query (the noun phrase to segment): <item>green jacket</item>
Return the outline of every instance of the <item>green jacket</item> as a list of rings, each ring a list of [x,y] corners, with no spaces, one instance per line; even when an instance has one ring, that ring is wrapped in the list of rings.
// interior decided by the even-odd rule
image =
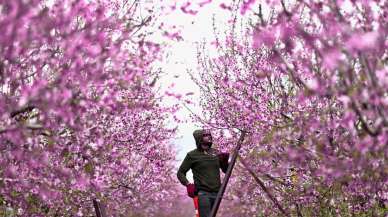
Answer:
[[[199,149],[195,149],[189,152],[188,152],[179,169],[177,173],[177,177],[182,184],[186,186],[189,182],[186,177],[187,171],[191,169],[193,174],[194,182],[197,191],[202,190],[210,192],[218,192],[221,185],[220,176],[220,169],[225,173],[227,169],[227,165],[225,165],[221,168],[218,155],[219,151],[211,147],[207,154]]]

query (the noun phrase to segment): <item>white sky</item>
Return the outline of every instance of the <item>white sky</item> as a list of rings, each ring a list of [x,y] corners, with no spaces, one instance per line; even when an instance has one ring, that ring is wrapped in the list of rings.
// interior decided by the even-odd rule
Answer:
[[[193,92],[191,99],[199,101],[199,89],[191,80],[186,70],[190,70],[195,73],[197,70],[196,47],[196,43],[205,40],[209,43],[214,40],[212,21],[213,14],[215,14],[217,28],[224,26],[226,21],[229,17],[228,13],[220,8],[218,3],[212,3],[200,8],[198,14],[194,16],[183,13],[179,8],[167,17],[166,24],[176,25],[181,31],[181,35],[184,40],[177,42],[172,42],[168,52],[169,56],[162,64],[162,71],[165,73],[159,82],[163,89],[169,87],[173,82],[175,85],[172,90],[176,93],[184,95],[189,92]],[[178,124],[178,139],[173,141],[177,149],[177,166],[179,166],[187,152],[195,148],[195,142],[192,135],[193,131],[199,128],[197,123],[192,123],[189,116],[190,112],[183,107],[178,114],[179,117],[189,122]],[[201,109],[192,105],[190,105],[191,110],[197,114],[201,115]],[[167,104],[178,102],[171,99],[166,101]],[[215,48],[209,45],[209,53]],[[192,175],[189,171],[188,178],[192,180]]]

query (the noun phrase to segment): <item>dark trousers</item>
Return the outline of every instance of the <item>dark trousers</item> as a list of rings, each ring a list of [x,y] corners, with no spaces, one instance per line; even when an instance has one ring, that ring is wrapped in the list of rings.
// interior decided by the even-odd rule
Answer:
[[[209,217],[213,206],[217,196],[217,192],[209,192],[201,190],[198,193],[199,212],[200,216],[201,217]]]

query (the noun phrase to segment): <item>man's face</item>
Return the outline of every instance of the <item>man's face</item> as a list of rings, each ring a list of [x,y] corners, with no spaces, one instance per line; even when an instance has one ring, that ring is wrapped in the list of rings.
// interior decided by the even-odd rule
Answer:
[[[212,137],[210,133],[209,132],[205,132],[203,135],[203,144],[202,142],[201,146],[203,150],[207,150],[210,149],[210,148],[212,144]]]

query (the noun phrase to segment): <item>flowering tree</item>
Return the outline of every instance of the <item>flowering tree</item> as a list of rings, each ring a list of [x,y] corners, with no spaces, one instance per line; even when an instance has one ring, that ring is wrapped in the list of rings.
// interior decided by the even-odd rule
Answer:
[[[240,161],[229,185],[227,198],[221,211],[223,216],[251,216],[259,214],[263,216],[350,216],[383,216],[387,205],[387,175],[388,127],[387,115],[388,107],[387,28],[387,1],[307,1],[270,1],[266,4],[253,1],[244,1],[236,10],[239,14],[231,19],[231,29],[224,39],[219,36],[214,44],[219,52],[216,57],[210,56],[204,46],[199,49],[198,61],[201,68],[200,75],[192,77],[202,90],[202,105],[206,118],[202,122],[215,129],[228,129],[230,135],[235,136],[234,127],[250,132],[240,154]],[[231,148],[230,138],[220,134],[217,139],[222,148]],[[238,31],[239,20],[244,28]]]
[[[160,45],[147,39],[156,15],[149,6],[143,6],[137,1],[97,1],[75,0],[56,1],[32,0],[1,1],[0,6],[0,103],[0,179],[0,202],[21,216],[73,216],[92,215],[92,200],[102,201],[110,215],[121,214],[140,216],[152,216],[157,212],[171,207],[172,194],[175,190],[172,180],[174,152],[168,143],[176,131],[166,127],[165,121],[177,108],[160,106],[161,96],[156,94],[154,86],[158,75],[153,68],[153,63],[161,57]],[[166,203],[156,203],[163,197]]]
[[[213,44],[219,52],[216,57],[209,56],[205,47],[199,50],[198,59],[202,70],[195,80],[202,90],[202,105],[206,118],[205,123],[214,128],[228,130],[215,132],[220,149],[230,149],[237,128],[247,131],[249,135],[240,153],[240,160],[230,184],[221,215],[308,216],[383,216],[387,205],[387,113],[388,109],[387,32],[387,4],[386,0],[364,1],[290,1],[274,0],[259,4],[252,0],[247,0],[238,5],[233,1],[219,4],[220,8],[239,13],[230,20],[232,27],[224,39],[219,36]],[[154,86],[159,74],[154,69],[154,63],[162,58],[162,45],[149,38],[157,26],[155,9],[141,1],[35,0],[0,0],[0,152],[0,203],[16,215],[25,216],[93,216],[93,201],[101,201],[111,216],[181,216],[171,208],[177,205],[173,166],[174,151],[168,141],[174,136],[175,130],[166,127],[166,121],[178,108],[161,106],[161,97]],[[170,6],[171,11],[177,9],[191,16],[196,16],[201,8],[213,2],[210,0],[201,0],[198,4],[187,2]],[[170,31],[162,23],[159,27],[167,38],[182,40],[178,30]],[[244,27],[240,32],[237,25],[240,20]],[[167,93],[180,99],[180,94]]]

